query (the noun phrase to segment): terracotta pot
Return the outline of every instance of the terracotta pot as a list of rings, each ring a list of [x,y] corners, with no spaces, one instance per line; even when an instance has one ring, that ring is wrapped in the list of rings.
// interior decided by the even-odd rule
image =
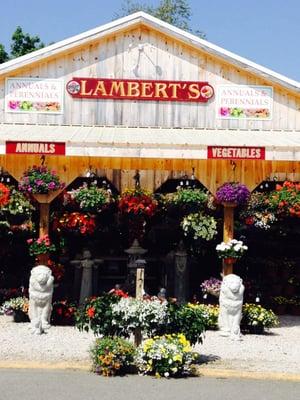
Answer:
[[[36,255],[37,265],[43,265],[47,266],[48,265],[49,255],[48,253],[42,253],[44,254],[40,254]]]
[[[237,258],[231,257],[226,257],[228,258],[224,258],[223,260],[225,264],[234,264],[237,260]]]

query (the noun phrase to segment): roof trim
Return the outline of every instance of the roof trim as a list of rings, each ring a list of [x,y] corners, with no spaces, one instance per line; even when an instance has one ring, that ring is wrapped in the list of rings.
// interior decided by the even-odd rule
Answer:
[[[300,161],[300,131],[276,131],[215,129],[195,129],[157,128],[145,127],[134,128],[125,126],[121,127],[84,126],[12,124],[0,124],[0,154],[5,154],[5,141],[66,142],[66,156],[115,157],[127,158],[131,157],[164,159],[162,158],[187,159],[207,159],[207,146],[254,147],[265,147],[266,153],[266,160],[287,161]]]
[[[235,54],[183,30],[158,19],[144,12],[141,11],[113,21],[101,26],[64,40],[58,42],[52,45],[9,61],[0,65],[0,76],[29,65],[38,61],[41,59],[50,57],[85,44],[103,37],[131,27],[138,24],[143,24],[175,38],[185,43],[222,59],[242,69],[259,76],[263,79],[265,79],[280,85],[290,90],[300,93],[300,82],[296,81]]]

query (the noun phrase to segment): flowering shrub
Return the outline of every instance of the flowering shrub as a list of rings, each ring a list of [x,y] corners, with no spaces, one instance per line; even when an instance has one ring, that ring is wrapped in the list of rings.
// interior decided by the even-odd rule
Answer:
[[[69,196],[69,201],[73,201],[77,204],[79,208],[85,212],[99,212],[105,205],[109,204],[111,200],[111,196],[110,192],[102,188],[98,188],[95,184],[89,186],[85,183],[80,187],[69,192],[67,192]]]
[[[228,258],[241,258],[244,253],[249,248],[245,245],[244,245],[242,241],[239,241],[235,239],[232,239],[226,243],[224,242],[221,243],[216,246],[217,253],[219,258],[223,259]]]
[[[58,217],[58,216],[54,217],[53,224],[53,230],[58,232],[58,233],[62,232],[69,233],[84,235],[89,235],[94,233],[96,227],[95,216],[89,214],[85,214],[78,212],[74,212],[70,213],[66,212],[62,216]]]
[[[133,344],[121,338],[117,337],[105,337],[101,339],[97,339],[94,345],[91,349],[91,353],[93,365],[93,371],[101,375],[106,376],[110,376],[125,373],[132,364],[133,364],[135,351]]]
[[[168,333],[183,333],[190,342],[191,344],[202,343],[203,338],[203,334],[206,328],[206,314],[200,308],[195,305],[190,303],[182,305],[170,304],[168,306],[168,323],[165,328]]]
[[[29,255],[34,256],[51,252],[54,252],[56,249],[55,245],[51,243],[50,239],[48,235],[45,235],[37,239],[28,239],[27,242],[29,246]]]
[[[8,204],[10,195],[10,190],[7,186],[2,183],[0,183],[0,208]]]
[[[208,280],[205,280],[200,286],[202,290],[204,293],[208,293],[214,295],[218,295],[220,291],[221,287],[221,280],[212,277]]]
[[[118,207],[120,212],[132,216],[140,215],[149,217],[153,216],[156,210],[158,205],[157,201],[153,199],[150,193],[144,190],[139,188],[133,189],[126,189],[120,197]]]
[[[136,328],[140,328],[144,334],[151,335],[155,334],[159,330],[161,326],[167,323],[167,303],[163,301],[163,303],[158,300],[143,300],[132,298],[122,298],[119,302],[112,305],[112,313],[113,317],[112,324],[116,326],[121,334],[128,337]]]
[[[29,301],[25,296],[22,297],[16,297],[4,302],[2,306],[2,312],[6,315],[10,315],[16,312],[20,311],[28,315]]]
[[[190,343],[183,334],[167,334],[162,336],[158,336],[149,339],[139,346],[135,361],[139,371],[145,374],[155,374],[156,377],[164,377],[186,375],[190,373],[190,368],[191,364],[194,359],[194,355],[192,352]]]
[[[76,323],[76,327],[81,331],[87,331],[92,330],[96,336],[97,335],[111,336],[119,334],[118,327],[112,323],[113,320],[112,305],[120,301],[120,297],[110,294],[106,294],[100,297],[92,297],[86,300],[86,301],[78,310],[75,317]]]
[[[243,184],[242,184],[235,182],[229,182],[225,183],[217,190],[216,195],[217,201],[221,203],[226,202],[233,202],[239,204],[237,205],[243,204],[247,202],[250,196],[250,192],[247,187]]]
[[[60,181],[56,171],[51,171],[45,166],[35,166],[31,167],[24,172],[19,183],[19,190],[25,192],[34,194],[38,193],[42,194],[46,194],[50,191],[58,190],[64,187],[64,183],[60,183]]]
[[[74,303],[70,303],[66,300],[61,300],[63,301],[58,301],[53,303],[53,305],[51,317],[51,322],[55,325],[74,325],[75,321],[75,314],[77,310],[76,306]]]
[[[201,304],[196,304],[198,305],[193,305],[191,306],[196,307],[202,312],[203,312],[205,320],[205,329],[209,330],[213,330],[218,329],[218,325],[219,307],[218,305],[214,305],[208,304],[209,305]]]
[[[242,325],[251,326],[260,326],[264,328],[271,328],[277,326],[279,323],[278,319],[272,310],[268,310],[264,308],[260,305],[254,304],[247,304],[247,303],[243,305],[242,311],[243,317],[241,323]]]
[[[183,218],[181,225],[185,236],[190,235],[194,240],[201,239],[208,241],[213,239],[213,238],[217,233],[217,223],[214,217],[210,216],[200,213],[192,213]]]

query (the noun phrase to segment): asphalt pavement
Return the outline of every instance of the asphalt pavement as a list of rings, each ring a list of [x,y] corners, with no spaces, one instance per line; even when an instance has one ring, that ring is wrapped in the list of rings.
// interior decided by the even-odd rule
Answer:
[[[151,377],[139,376],[135,375],[122,377],[105,378],[83,371],[62,370],[58,371],[21,369],[0,369],[0,400],[96,400],[200,400],[204,399],[223,400],[252,400],[256,399],[263,400],[300,400],[300,382],[295,382],[249,379],[194,377],[175,379],[158,379]]]

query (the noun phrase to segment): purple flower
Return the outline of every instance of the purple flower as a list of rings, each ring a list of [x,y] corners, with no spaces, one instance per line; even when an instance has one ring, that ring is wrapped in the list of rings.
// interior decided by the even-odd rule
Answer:
[[[35,182],[36,185],[39,186],[43,185],[43,180],[40,179],[36,179]]]
[[[56,186],[55,182],[50,182],[48,185],[48,189],[50,190],[54,190]]]
[[[9,101],[8,105],[10,109],[14,110],[19,108],[20,102],[18,101]]]
[[[250,194],[250,192],[246,186],[242,184],[235,182],[228,182],[226,183],[225,183],[217,190],[216,195],[218,202],[235,202],[238,204],[243,204],[247,202],[249,198]]]
[[[224,116],[228,116],[230,113],[230,108],[226,107],[221,107],[220,110],[220,115]]]

